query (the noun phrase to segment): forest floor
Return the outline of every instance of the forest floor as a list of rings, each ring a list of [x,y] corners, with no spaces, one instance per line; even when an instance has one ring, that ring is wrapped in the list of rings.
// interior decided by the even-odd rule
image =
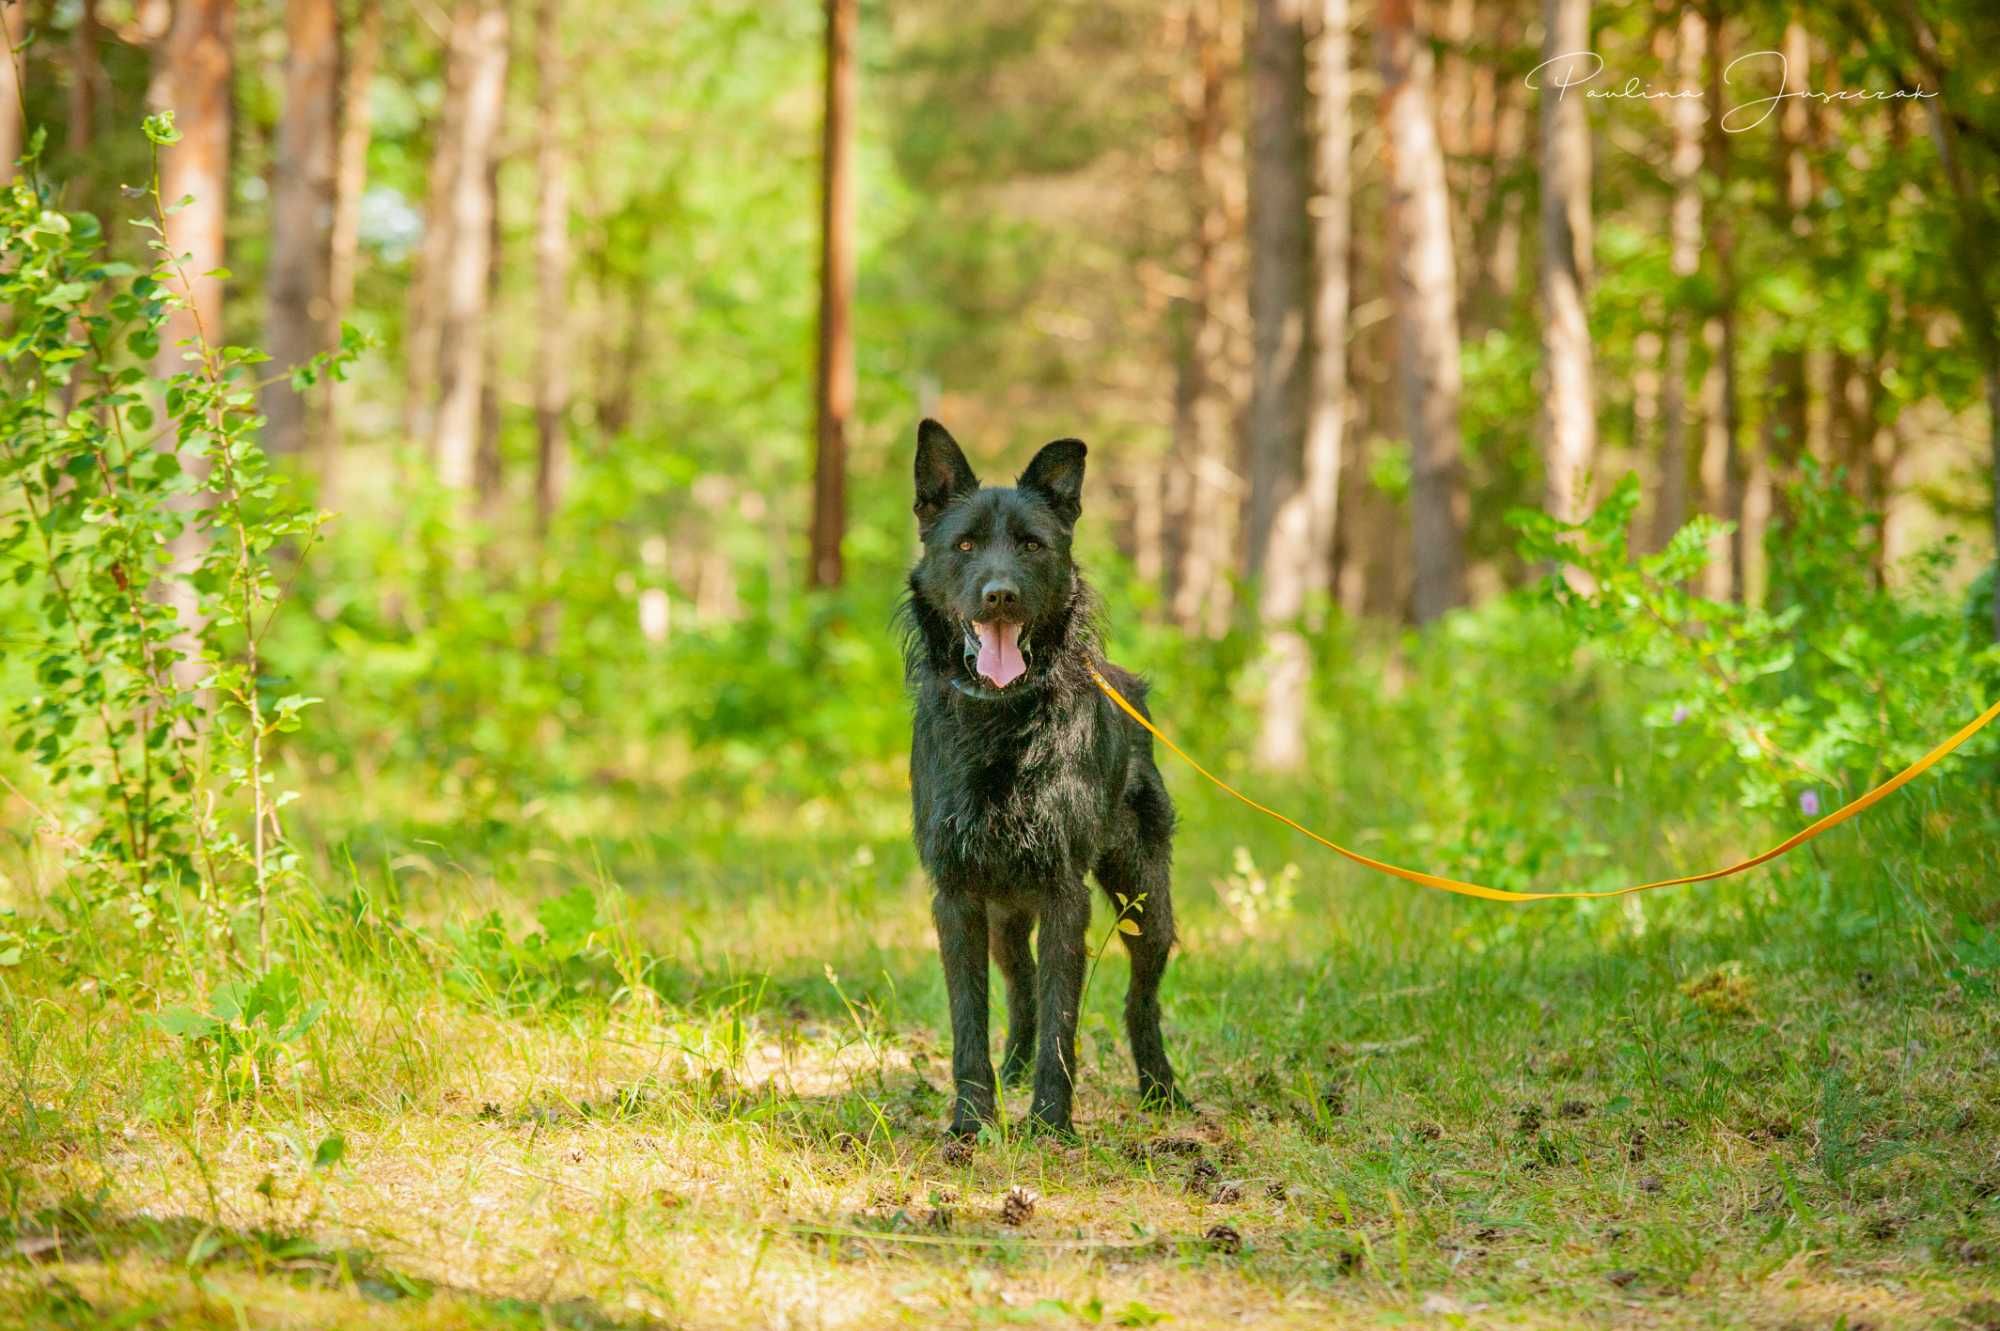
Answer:
[[[924,891],[903,849],[783,847],[658,874],[585,846],[524,857],[532,875],[441,868],[414,852],[293,913],[281,933],[295,974],[328,1007],[301,1033],[160,1019],[177,961],[202,955],[193,922],[168,922],[165,945],[144,954],[34,953],[0,970],[9,1226],[0,1234],[0,1324],[67,1327],[1268,1326],[2000,1327],[2000,946],[1988,920],[1939,925],[1891,885],[1828,908],[1829,886],[1871,874],[1861,841],[1843,830],[1796,868],[1687,899],[1508,909],[1310,872],[1293,911],[1224,909],[1228,840],[1183,845],[1184,948],[1167,977],[1168,1038],[1196,1113],[1141,1113],[1118,1026],[1126,963],[1114,945],[1086,993],[1077,1143],[998,1132],[962,1150],[946,1144],[948,1051]]]

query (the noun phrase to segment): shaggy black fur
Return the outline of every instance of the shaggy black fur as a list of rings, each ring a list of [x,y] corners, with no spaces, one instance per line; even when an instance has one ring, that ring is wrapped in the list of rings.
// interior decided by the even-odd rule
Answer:
[[[1045,445],[1013,488],[982,487],[955,441],[941,425],[926,419],[918,431],[915,508],[925,553],[911,572],[903,616],[907,681],[915,699],[911,771],[916,845],[934,886],[933,908],[949,995],[953,1031],[954,1133],[972,1134],[995,1113],[995,1085],[988,1044],[988,963],[997,960],[1008,990],[1008,1028],[1001,1071],[1009,1086],[1034,1078],[1030,1123],[1062,1133],[1070,1132],[1077,1012],[1088,956],[1089,871],[1139,929],[1123,935],[1133,967],[1124,1010],[1143,1100],[1150,1104],[1181,1104],[1160,1034],[1158,990],[1174,938],[1170,870],[1173,811],[1147,736],[1094,686],[1087,671],[1093,663],[1143,711],[1145,685],[1102,658],[1093,596],[1070,555],[1084,472],[1085,445],[1070,438]],[[1018,624],[1027,672],[999,688],[978,672],[976,625]]]

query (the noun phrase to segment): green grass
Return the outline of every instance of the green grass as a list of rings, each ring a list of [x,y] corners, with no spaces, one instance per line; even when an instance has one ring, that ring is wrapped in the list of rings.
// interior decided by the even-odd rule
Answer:
[[[328,1005],[311,1030],[223,1073],[146,1017],[213,987],[203,916],[171,920],[143,950],[113,927],[34,950],[0,975],[7,1264],[0,1267],[0,1322],[61,1326],[1139,1325],[1430,1324],[1878,1327],[1991,1324],[2000,1319],[2000,940],[1991,895],[1995,854],[1921,790],[1760,878],[1632,901],[1516,908],[1437,897],[1350,874],[1227,811],[1174,776],[1188,814],[1178,877],[1187,941],[1168,977],[1168,1037],[1198,1114],[1140,1113],[1116,1025],[1125,964],[1114,946],[1085,1000],[1078,1145],[997,1132],[962,1159],[944,1151],[948,1053],[923,889],[905,845],[826,834],[768,843],[736,870],[724,843],[559,844],[470,866],[421,848],[294,907],[280,936],[306,993]],[[1289,852],[1302,866],[1294,907],[1246,926],[1217,892],[1241,840],[1267,873]],[[580,920],[532,908],[582,884]]]

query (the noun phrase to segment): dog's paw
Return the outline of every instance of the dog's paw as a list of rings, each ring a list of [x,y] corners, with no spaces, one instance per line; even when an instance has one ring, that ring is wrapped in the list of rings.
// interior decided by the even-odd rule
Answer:
[[[1024,1125],[1028,1133],[1067,1145],[1076,1143],[1079,1139],[1069,1115],[1058,1116],[1038,1112],[1030,1114]]]
[[[970,1092],[962,1091],[954,1097],[948,1135],[961,1138],[976,1137],[983,1128],[997,1122],[997,1107],[992,1093],[984,1087],[974,1087]]]

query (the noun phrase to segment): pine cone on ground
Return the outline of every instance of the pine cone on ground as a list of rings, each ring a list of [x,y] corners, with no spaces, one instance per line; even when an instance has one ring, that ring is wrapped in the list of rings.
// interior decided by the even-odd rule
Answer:
[[[1036,1194],[1025,1188],[1017,1185],[1011,1187],[1003,1199],[1000,1211],[1001,1222],[1011,1226],[1019,1226],[1027,1222],[1033,1215],[1037,1199]]]

